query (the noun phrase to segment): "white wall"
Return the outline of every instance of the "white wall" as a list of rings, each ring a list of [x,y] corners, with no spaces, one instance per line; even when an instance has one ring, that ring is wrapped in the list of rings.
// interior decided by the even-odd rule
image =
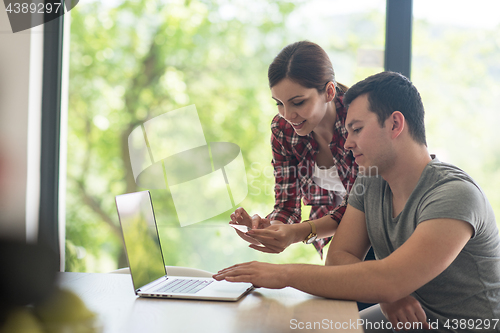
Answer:
[[[39,164],[41,87],[41,74],[43,39],[43,28],[38,28],[12,34],[6,11],[2,2],[0,8],[0,237],[12,237],[31,240],[35,240],[38,222]]]

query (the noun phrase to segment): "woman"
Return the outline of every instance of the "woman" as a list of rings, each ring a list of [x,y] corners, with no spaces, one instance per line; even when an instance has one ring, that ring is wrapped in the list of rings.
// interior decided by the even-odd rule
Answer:
[[[347,110],[342,101],[346,87],[336,82],[333,68],[328,56],[322,48],[313,42],[301,41],[287,46],[278,54],[269,67],[268,76],[272,97],[277,103],[279,114],[274,117],[271,126],[272,133],[271,138],[275,176],[275,209],[263,219],[258,215],[251,216],[242,208],[238,208],[231,216],[231,224],[243,224],[253,229],[245,233],[236,230],[241,237],[251,243],[250,247],[263,252],[278,253],[293,243],[302,241],[314,244],[321,257],[323,247],[328,243],[338,226],[346,207],[346,196],[354,182],[357,174],[357,166],[351,153],[343,148],[347,135],[344,125]],[[301,200],[306,205],[312,205],[309,220],[301,224]]]

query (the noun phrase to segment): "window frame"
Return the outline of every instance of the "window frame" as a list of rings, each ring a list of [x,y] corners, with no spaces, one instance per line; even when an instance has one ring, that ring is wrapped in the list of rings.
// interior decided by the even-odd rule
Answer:
[[[61,254],[59,236],[59,198],[60,168],[61,115],[62,93],[61,95],[62,79],[64,14],[44,24],[42,91],[41,130],[40,188],[39,215],[38,242],[46,244],[58,255],[59,265],[61,267]]]

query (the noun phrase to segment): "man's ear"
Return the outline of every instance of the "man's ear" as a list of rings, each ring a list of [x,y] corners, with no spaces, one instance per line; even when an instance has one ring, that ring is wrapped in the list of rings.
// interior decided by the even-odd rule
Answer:
[[[390,121],[391,131],[391,138],[394,139],[400,135],[403,131],[405,127],[405,118],[403,114],[399,111],[394,111],[390,117],[389,116]]]
[[[327,83],[325,91],[326,95],[326,102],[329,102],[333,100],[336,94],[336,90],[334,85],[331,81]]]

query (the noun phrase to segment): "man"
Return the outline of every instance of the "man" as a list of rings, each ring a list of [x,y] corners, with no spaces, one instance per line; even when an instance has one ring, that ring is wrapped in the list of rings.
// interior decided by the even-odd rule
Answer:
[[[255,262],[240,264],[224,269],[213,277],[220,279],[250,282],[257,286],[275,288],[290,286],[309,293],[330,298],[354,300],[379,304],[394,329],[429,328],[445,331],[500,331],[500,244],[500,237],[492,209],[478,185],[462,170],[433,158],[428,153],[425,136],[424,110],[419,93],[408,79],[398,73],[384,72],[369,77],[350,88],[343,99],[348,108],[346,123],[348,137],[345,146],[351,150],[364,176],[358,177],[349,196],[348,206],[328,252],[325,266],[296,264],[278,265]],[[266,230],[252,230],[248,234],[258,240],[267,237]],[[362,261],[371,244],[374,250],[377,261]]]

